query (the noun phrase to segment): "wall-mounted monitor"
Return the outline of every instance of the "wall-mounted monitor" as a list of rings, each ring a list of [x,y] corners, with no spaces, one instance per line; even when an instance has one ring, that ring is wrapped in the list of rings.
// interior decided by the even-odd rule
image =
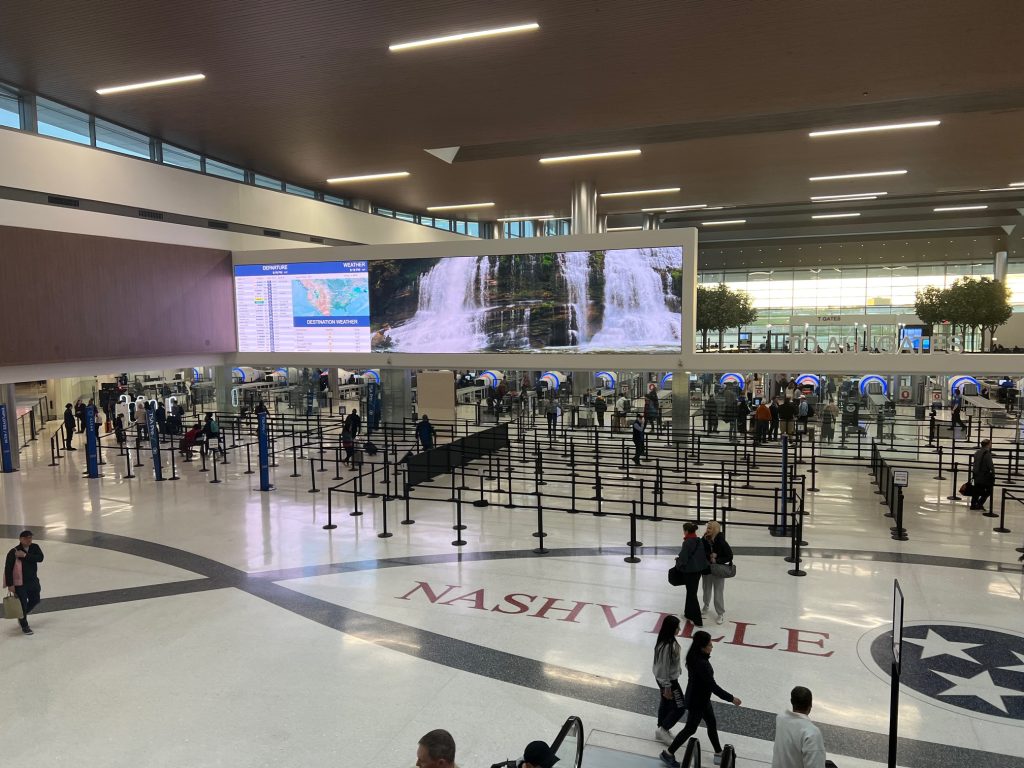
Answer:
[[[372,350],[376,352],[456,353],[481,352],[678,352],[681,344],[682,246],[654,247],[386,260],[370,262]]]
[[[361,353],[370,352],[370,306],[368,261],[363,260],[262,264],[235,264],[234,281],[239,352],[340,352]]]

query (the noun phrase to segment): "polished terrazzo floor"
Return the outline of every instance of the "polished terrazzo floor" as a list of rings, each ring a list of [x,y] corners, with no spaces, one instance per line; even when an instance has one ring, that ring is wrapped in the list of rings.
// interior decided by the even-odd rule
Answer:
[[[664,580],[681,537],[677,524],[640,522],[641,563],[624,563],[629,530],[622,518],[555,514],[546,517],[548,556],[534,556],[536,517],[525,494],[522,509],[464,507],[466,547],[452,547],[452,504],[415,501],[409,506],[415,525],[399,525],[400,503],[389,504],[391,538],[378,538],[381,501],[363,500],[370,513],[354,519],[340,510],[337,530],[324,532],[326,493],[308,494],[309,477],[289,478],[290,466],[275,469],[276,491],[260,494],[241,463],[222,466],[221,484],[185,465],[181,481],[157,483],[145,469],[130,481],[110,455],[101,480],[83,480],[84,450],[49,468],[49,444],[41,439],[24,450],[22,472],[0,477],[0,531],[8,548],[21,527],[32,527],[47,556],[41,570],[45,596],[28,638],[12,622],[0,624],[0,654],[9,688],[20,693],[0,700],[0,718],[12,732],[39,734],[4,750],[14,764],[124,766],[266,766],[282,763],[412,766],[419,735],[440,726],[454,733],[462,766],[485,765],[518,755],[528,740],[552,737],[568,714],[582,716],[596,766],[614,749],[653,758],[660,748],[652,739],[657,695],[650,672],[653,632],[662,614],[681,610],[682,593]],[[819,493],[808,495],[804,579],[787,575],[787,542],[750,527],[729,530],[740,574],[727,585],[727,621],[708,625],[718,642],[713,658],[719,683],[743,699],[743,708],[719,708],[723,742],[735,744],[743,766],[770,761],[773,722],[794,684],[810,686],[830,756],[843,767],[884,764],[889,700],[887,649],[893,578],[900,579],[906,598],[905,666],[900,715],[902,765],[1024,765],[1024,602],[1017,548],[1024,537],[1024,507],[1014,506],[1007,521],[1014,534],[993,534],[993,522],[946,499],[949,484],[914,474],[906,504],[910,541],[893,542],[864,467],[827,466],[818,475]]]

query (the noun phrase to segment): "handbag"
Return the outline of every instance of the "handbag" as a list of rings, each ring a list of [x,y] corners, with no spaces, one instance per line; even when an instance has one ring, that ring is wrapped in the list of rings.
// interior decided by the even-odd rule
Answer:
[[[682,572],[680,571],[673,565],[668,571],[668,583],[673,586],[680,586],[684,584],[684,577]]]
[[[974,492],[974,488],[971,482],[967,481],[962,484],[959,489],[959,493],[966,495],[972,495]]]
[[[736,575],[736,567],[734,563],[722,564],[716,563],[712,563],[710,567],[710,573],[713,576],[729,579]]]
[[[9,619],[24,619],[23,607],[20,599],[15,595],[9,595],[4,597],[3,602],[3,610],[4,618]]]

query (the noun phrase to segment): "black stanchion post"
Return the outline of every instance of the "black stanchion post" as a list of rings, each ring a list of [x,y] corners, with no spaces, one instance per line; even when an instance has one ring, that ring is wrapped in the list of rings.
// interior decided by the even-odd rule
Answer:
[[[206,465],[206,460],[207,452],[205,449],[200,451],[201,459],[201,467],[200,472],[208,472],[209,470]]]
[[[550,551],[544,547],[544,538],[548,535],[544,532],[543,525],[543,508],[541,495],[538,493],[536,500],[537,520],[537,526],[538,530],[531,535],[538,539],[538,547],[533,550],[534,553],[540,555],[546,554]]]
[[[315,474],[314,459],[311,455],[309,458],[310,467],[311,487],[307,492],[310,493],[317,493],[321,491],[317,487],[315,481]]]
[[[802,514],[798,513],[796,504],[794,502],[793,509],[793,519],[792,528],[793,532],[792,547],[793,557],[792,562],[794,567],[787,571],[789,575],[797,577],[806,576],[806,572],[801,569],[802,518]]]
[[[251,466],[251,452],[250,448],[251,446],[250,442],[245,444],[246,449],[246,453],[247,469],[242,474],[253,474],[254,472]]]
[[[327,516],[328,518],[327,523],[321,527],[326,530],[333,530],[338,526],[333,523],[333,501],[332,489],[328,488],[327,507]]]
[[[353,511],[348,514],[354,517],[362,516],[363,512],[359,508],[359,494],[356,490],[355,481],[359,478],[352,478],[353,487],[352,488]]]
[[[623,560],[628,563],[637,563],[641,561],[636,555],[636,548],[643,545],[637,540],[636,525],[636,504],[635,500],[631,502],[631,511],[629,516],[630,522],[630,539],[627,543],[630,549],[630,555]]]
[[[131,459],[130,452],[126,451],[125,455],[126,463],[126,469],[125,478],[130,479],[136,477],[132,472],[132,464]]]
[[[136,467],[141,467],[144,465],[141,461],[141,438],[137,433],[136,438],[136,461],[134,465]]]
[[[484,477],[481,473],[479,476],[479,489],[480,497],[473,502],[473,506],[482,508],[489,506],[489,501],[485,498],[484,485]]]
[[[903,505],[904,499],[902,487],[897,487],[896,499],[895,522],[895,526],[891,528],[891,535],[894,540],[903,541],[908,541],[907,531],[903,526]]]
[[[222,482],[218,477],[217,465],[218,465],[216,454],[214,452],[213,459],[213,479],[209,482],[214,484]]]
[[[381,510],[382,532],[377,534],[378,538],[388,538],[393,536],[393,533],[388,531],[387,518],[387,498],[381,498]]]
[[[932,478],[936,480],[941,480],[945,479],[942,473],[943,469],[942,465],[943,463],[943,449],[940,444],[937,449],[937,458],[938,474]]]
[[[508,501],[504,508],[510,509],[515,507],[513,499],[513,488],[512,465],[511,458],[506,462],[507,484]]]
[[[999,526],[993,529],[994,532],[1003,533],[1011,533],[1010,529],[1007,528],[1005,524],[1006,503],[1007,489],[1002,487],[1001,492],[1001,498],[999,518]]]
[[[176,472],[176,456],[175,458],[176,451],[174,447],[173,446],[173,441],[169,451],[171,459],[171,477],[167,479],[174,481],[180,479]]]
[[[958,474],[958,465],[954,464],[952,468],[953,473],[952,476],[952,490],[951,495],[947,496],[947,500],[956,501],[963,499],[958,494],[958,488],[957,484]]]
[[[289,477],[295,478],[300,477],[297,467],[298,453],[295,445],[293,441],[292,449],[293,457],[293,472]]]

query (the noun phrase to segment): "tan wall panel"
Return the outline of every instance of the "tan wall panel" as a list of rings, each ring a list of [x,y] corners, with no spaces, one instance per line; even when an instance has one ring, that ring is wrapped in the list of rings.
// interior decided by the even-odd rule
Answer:
[[[439,371],[421,371],[417,373],[417,413],[421,415],[427,415],[432,422],[451,422],[455,420],[455,390],[453,374],[449,369]]]

